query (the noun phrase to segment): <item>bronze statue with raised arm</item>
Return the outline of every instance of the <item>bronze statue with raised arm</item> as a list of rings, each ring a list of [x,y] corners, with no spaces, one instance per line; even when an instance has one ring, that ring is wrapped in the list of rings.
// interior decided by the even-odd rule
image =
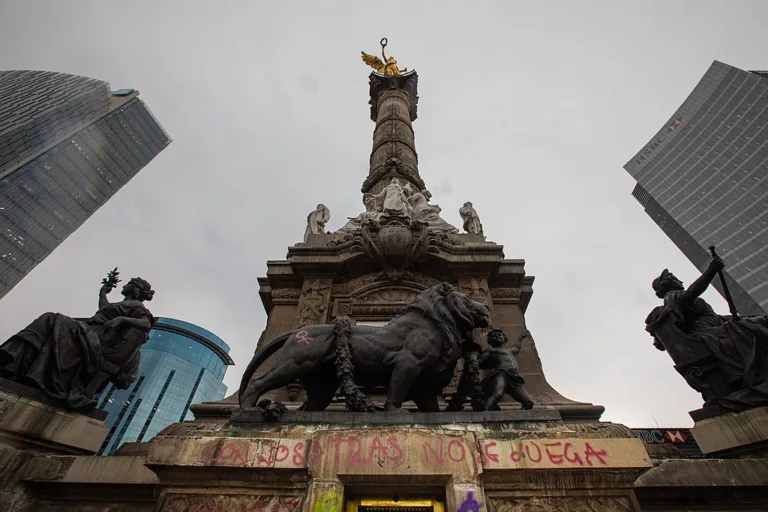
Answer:
[[[74,319],[59,313],[45,313],[0,346],[0,377],[8,379],[40,390],[51,399],[62,401],[65,406],[74,409],[91,409],[97,404],[93,398],[110,380],[118,389],[126,389],[136,380],[140,358],[139,348],[146,341],[155,319],[142,302],[152,299],[154,292],[148,282],[140,278],[133,278],[122,289],[124,300],[112,303],[108,302],[107,295],[119,282],[117,268],[103,280],[99,295],[99,308],[96,314],[87,319]]]
[[[531,334],[527,330],[522,333],[514,345],[510,348],[503,348],[508,339],[501,329],[491,329],[487,335],[487,341],[490,347],[483,351],[479,361],[481,369],[490,369],[482,383],[486,411],[496,411],[500,410],[498,405],[504,395],[508,394],[517,401],[521,403],[523,409],[531,409],[534,404],[532,397],[523,387],[525,380],[520,374],[516,358],[522,347],[523,340]]]
[[[725,264],[711,249],[714,257],[703,274],[686,289],[681,281],[666,269],[652,283],[656,295],[663,300],[663,305],[656,307],[646,319],[646,329],[654,338],[654,347],[668,353],[675,363],[675,367],[692,388],[701,393],[705,401],[703,410],[691,413],[695,420],[729,411],[739,411],[768,404],[768,316],[741,317],[717,315],[708,303],[700,297],[716,276],[721,275]],[[730,303],[733,314],[736,309]]]

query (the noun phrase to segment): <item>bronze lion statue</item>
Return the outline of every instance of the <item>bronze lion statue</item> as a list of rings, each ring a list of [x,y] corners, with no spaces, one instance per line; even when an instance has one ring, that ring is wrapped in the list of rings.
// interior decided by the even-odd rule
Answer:
[[[383,327],[351,326],[348,342],[354,373],[354,382],[362,387],[387,386],[388,394],[385,404],[385,412],[402,412],[402,402],[407,399],[414,400],[420,411],[433,412],[438,410],[437,394],[449,383],[462,352],[462,342],[472,339],[472,329],[489,327],[489,313],[486,307],[461,293],[448,283],[442,283],[421,292],[403,312]],[[299,380],[309,397],[301,409],[309,411],[322,411],[330,404],[339,386],[337,378],[335,331],[333,324],[309,326],[281,335],[267,343],[257,351],[243,374],[238,396],[241,410],[254,410],[262,394]],[[254,375],[259,366],[276,352],[279,358],[275,366],[259,376]]]

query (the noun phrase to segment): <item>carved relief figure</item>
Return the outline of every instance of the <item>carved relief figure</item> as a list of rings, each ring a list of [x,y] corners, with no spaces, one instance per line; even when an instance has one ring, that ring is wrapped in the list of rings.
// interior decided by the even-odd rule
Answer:
[[[318,204],[316,209],[309,214],[307,218],[307,225],[304,236],[304,242],[307,242],[310,234],[324,234],[325,224],[330,218],[330,210],[323,204]]]
[[[501,329],[491,329],[486,336],[489,346],[480,357],[480,368],[490,370],[482,383],[485,400],[485,410],[489,411],[500,410],[498,405],[505,393],[521,403],[523,409],[531,409],[534,404],[533,399],[523,387],[525,380],[520,374],[516,358],[522,347],[523,340],[530,335],[528,331],[522,333],[513,347],[509,348],[503,348],[508,339]]]
[[[325,320],[325,316],[328,306],[328,293],[331,288],[318,280],[312,280],[306,286],[301,301],[300,310],[299,327],[320,323]]]
[[[726,410],[737,411],[768,404],[768,317],[762,316],[728,318],[717,315],[710,306],[700,296],[724,267],[722,260],[714,254],[713,259],[699,278],[686,289],[681,281],[666,269],[653,282],[652,286],[658,297],[663,299],[663,305],[656,307],[646,319],[646,329],[654,338],[654,345],[657,349],[668,352],[679,369],[687,368],[683,375],[691,386],[704,395],[705,406],[719,405]],[[713,357],[720,367],[715,371],[710,364],[700,364]]]
[[[478,215],[471,202],[466,202],[462,208],[460,208],[459,212],[463,220],[463,227],[466,232],[470,234],[483,234],[483,229]]]
[[[407,194],[406,190],[397,177],[393,177],[390,182],[379,194],[373,195],[374,199],[382,204],[381,210],[383,213],[395,216],[409,217],[408,209]]]
[[[96,406],[93,396],[111,380],[118,389],[126,389],[136,380],[140,357],[139,348],[146,341],[155,319],[142,302],[152,299],[154,292],[148,282],[140,278],[133,278],[122,289],[124,300],[114,303],[108,302],[107,295],[119,282],[115,268],[103,282],[99,296],[99,310],[91,318],[80,321],[58,313],[45,313],[0,346],[0,376],[40,390],[50,398],[66,402],[67,406],[76,409],[87,409]]]

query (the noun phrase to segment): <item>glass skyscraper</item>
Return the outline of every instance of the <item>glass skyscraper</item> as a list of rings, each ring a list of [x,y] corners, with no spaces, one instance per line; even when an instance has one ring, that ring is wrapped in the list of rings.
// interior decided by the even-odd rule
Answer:
[[[111,92],[108,82],[68,74],[40,71],[0,71],[0,299],[172,141],[138,96],[138,91],[127,89]]]
[[[98,453],[102,455],[111,455],[125,442],[148,441],[164,428],[173,423],[194,419],[190,409],[191,404],[219,400],[225,396],[226,387],[222,382],[228,365],[235,364],[228,354],[229,346],[216,335],[200,327],[183,321],[166,318],[158,318],[141,350],[141,360],[137,379],[127,390],[117,390],[111,382],[101,393],[97,405],[109,413],[104,423],[110,430]]]
[[[648,214],[698,269],[703,270],[711,259],[709,246],[714,245],[726,264],[725,279],[740,315],[768,314],[768,75],[764,72],[749,72],[715,61],[686,100],[646,145],[624,167],[637,182],[633,195],[642,205]],[[717,278],[712,284],[723,294],[721,283]]]

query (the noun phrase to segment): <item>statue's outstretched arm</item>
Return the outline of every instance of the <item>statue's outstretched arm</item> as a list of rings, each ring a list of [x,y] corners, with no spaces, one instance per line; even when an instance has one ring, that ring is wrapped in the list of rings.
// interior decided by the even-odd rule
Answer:
[[[687,288],[684,300],[691,302],[705,292],[711,282],[717,274],[724,266],[722,261],[719,257],[713,259],[710,263],[707,268],[698,279],[697,279]]]
[[[526,337],[530,336],[530,334],[528,330],[526,330],[521,333],[513,347],[511,348],[512,354],[516,355],[521,351],[523,342]]]
[[[113,289],[107,285],[102,285],[101,290],[100,288],[99,295],[98,308],[99,310],[106,306],[110,304],[110,303],[107,297],[108,293]]]

